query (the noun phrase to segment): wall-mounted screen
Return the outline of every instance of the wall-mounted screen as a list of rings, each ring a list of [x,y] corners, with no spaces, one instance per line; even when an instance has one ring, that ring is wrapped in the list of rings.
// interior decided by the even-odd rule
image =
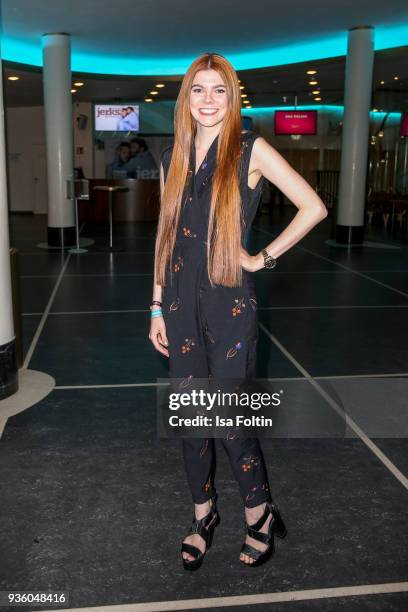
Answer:
[[[274,112],[274,121],[275,135],[293,135],[297,134],[304,135],[316,135],[317,131],[317,111],[313,110],[304,111],[284,110],[279,110]]]
[[[139,131],[139,106],[136,104],[129,104],[95,104],[94,108],[95,126],[95,131],[121,131],[125,132],[134,131]]]
[[[407,137],[408,135],[408,112],[403,112],[402,114],[400,130],[400,136],[403,137]]]

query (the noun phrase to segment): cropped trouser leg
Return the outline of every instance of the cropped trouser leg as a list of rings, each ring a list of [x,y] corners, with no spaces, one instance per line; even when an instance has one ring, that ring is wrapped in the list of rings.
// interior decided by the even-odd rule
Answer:
[[[253,310],[247,310],[244,317],[233,319],[229,317],[232,295],[229,290],[223,294],[209,294],[206,290],[202,294],[200,313],[200,329],[194,329],[193,333],[186,331],[186,320],[180,320],[178,325],[167,326],[170,354],[170,372],[172,377],[212,378],[216,382],[224,379],[243,380],[255,377],[256,348],[258,335],[257,321]],[[228,456],[234,476],[237,481],[243,502],[246,507],[254,507],[271,499],[266,467],[261,447],[258,438],[237,437],[236,432],[226,431],[225,437],[220,440]],[[211,438],[182,438],[182,447],[187,479],[194,504],[202,504],[215,494],[215,440]],[[240,303],[249,309],[249,296],[247,288],[245,300]],[[195,341],[187,346],[192,337]],[[216,296],[216,301],[212,301],[212,296]]]
[[[238,290],[235,300],[227,299],[232,289],[228,289],[224,300],[215,304],[208,299],[203,307],[203,316],[207,333],[206,351],[209,371],[215,382],[222,386],[223,378],[229,381],[240,382],[255,378],[256,372],[256,354],[258,338],[258,327],[256,313],[250,306],[249,298],[252,292],[244,293],[243,302],[239,302],[240,295]],[[229,458],[232,471],[237,482],[243,502],[246,507],[254,507],[266,501],[271,501],[270,489],[266,467],[261,447],[258,438],[247,438],[239,437],[236,431],[230,430],[220,440]],[[241,305],[240,312],[232,319],[231,310],[237,302]]]

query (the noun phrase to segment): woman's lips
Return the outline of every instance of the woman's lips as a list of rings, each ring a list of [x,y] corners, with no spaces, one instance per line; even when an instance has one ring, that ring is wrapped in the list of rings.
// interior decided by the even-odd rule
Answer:
[[[218,109],[199,109],[199,112],[204,115],[209,116],[216,114]]]

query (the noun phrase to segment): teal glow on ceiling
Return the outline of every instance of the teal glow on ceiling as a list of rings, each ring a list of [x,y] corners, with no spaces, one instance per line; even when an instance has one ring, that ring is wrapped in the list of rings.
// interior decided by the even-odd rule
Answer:
[[[244,114],[252,115],[273,113],[277,110],[297,111],[308,110],[314,110],[330,112],[329,113],[343,115],[344,111],[344,106],[340,105],[308,104],[310,105],[299,105],[295,107],[287,106],[256,107],[248,108],[242,108],[241,111]],[[381,120],[388,114],[385,112],[375,111],[370,111],[370,118],[373,120]],[[390,112],[388,115],[388,120],[390,123],[397,122],[401,119],[402,112]]]
[[[293,45],[259,49],[243,53],[224,54],[237,71],[242,70],[276,66],[329,58],[346,55],[347,47],[347,30],[336,35],[328,37],[299,42]],[[76,53],[74,48],[72,53],[71,68],[73,72],[118,75],[155,75],[160,76],[184,74],[193,60],[197,57],[179,57],[147,58],[123,56],[114,56],[108,57],[103,54],[90,54]],[[42,67],[42,50],[40,37],[37,45],[32,44],[5,36],[2,40],[2,60]],[[395,25],[391,26],[375,26],[374,31],[374,49],[377,51],[406,45],[408,40],[408,24]]]

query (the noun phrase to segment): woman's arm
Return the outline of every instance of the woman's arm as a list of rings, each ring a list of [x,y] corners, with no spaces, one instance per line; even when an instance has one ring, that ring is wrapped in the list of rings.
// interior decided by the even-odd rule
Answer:
[[[323,202],[311,186],[262,136],[254,141],[248,174],[256,173],[265,177],[279,188],[292,203],[297,207],[298,211],[292,221],[279,235],[276,239],[264,248],[276,259],[302,239],[311,229],[327,216],[328,212]],[[243,250],[241,263],[243,267],[251,271],[256,271],[265,267],[262,252],[252,257]]]
[[[158,351],[167,357],[169,357],[168,341],[166,333],[166,328],[163,316],[161,313],[160,316],[152,317],[150,326],[149,337],[155,348]],[[153,291],[153,300],[162,300],[162,287],[156,283],[156,276],[154,272]],[[163,166],[160,163],[160,198],[162,198],[164,184]],[[154,310],[158,310],[158,306],[153,306]]]
[[[153,292],[152,302],[154,300],[156,300],[161,301],[162,297],[162,286],[157,284],[156,281],[156,275],[154,270]],[[164,187],[164,176],[163,167],[161,163],[160,164],[160,198],[162,198],[163,191]]]

